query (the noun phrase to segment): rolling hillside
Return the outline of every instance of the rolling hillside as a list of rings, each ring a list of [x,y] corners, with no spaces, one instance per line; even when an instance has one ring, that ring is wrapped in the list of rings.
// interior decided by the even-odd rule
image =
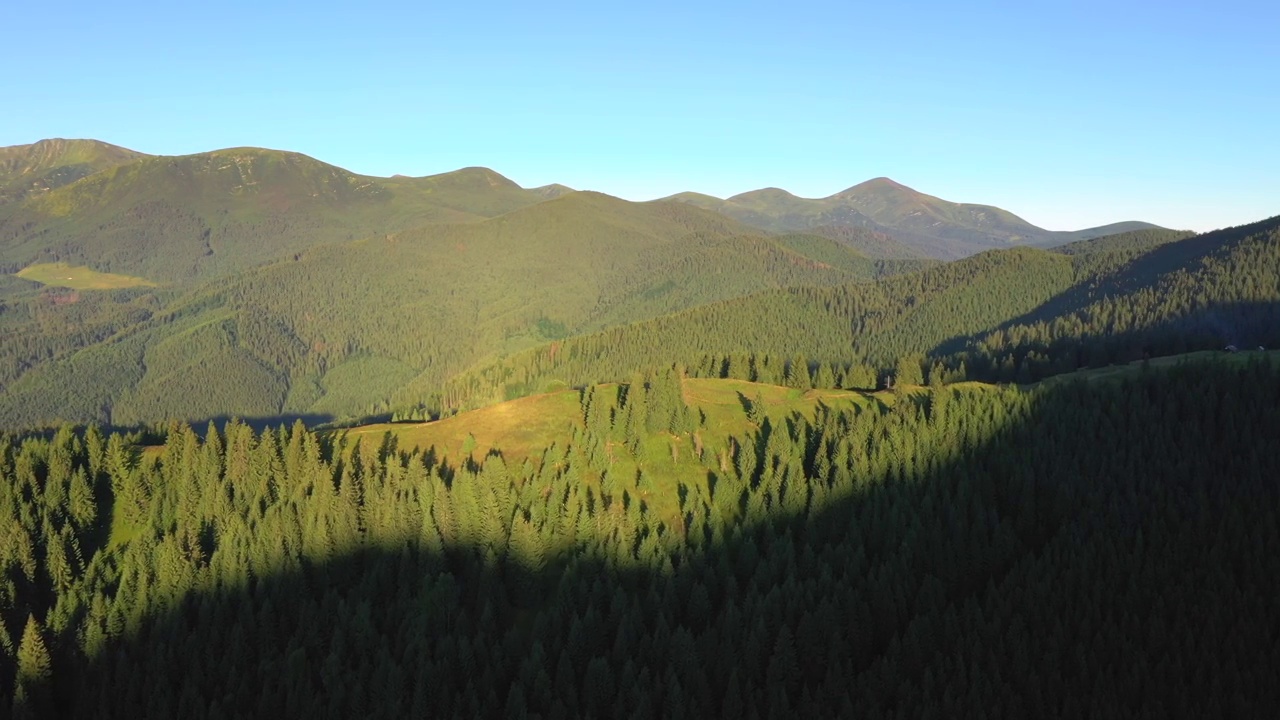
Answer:
[[[593,391],[617,396],[619,390],[608,384],[590,390],[564,389],[503,402],[433,421],[373,423],[331,430],[365,444],[371,451],[390,438],[401,451],[429,451],[442,461],[461,466],[468,458],[483,458],[492,451],[499,451],[508,462],[520,462],[556,444],[566,445],[584,422],[583,399]],[[895,391],[876,391],[822,387],[803,388],[731,378],[684,378],[681,383],[684,400],[699,417],[703,444],[724,444],[730,437],[747,435],[765,417],[777,426],[796,416],[812,420],[819,411],[893,407],[895,403],[944,387],[956,393],[998,392],[998,385],[974,381],[932,386],[904,386]],[[1146,370],[1178,370],[1208,367],[1244,369],[1258,360],[1280,367],[1280,351],[1228,353],[1201,351],[1158,358],[1146,364],[1132,363],[1098,369],[1085,368],[1040,380],[1044,388],[1068,386],[1072,383],[1119,383],[1130,380]],[[750,405],[754,400],[761,403],[760,413],[753,424]],[[654,433],[645,440],[662,441],[661,433]],[[666,476],[673,474],[668,468],[653,468]],[[1034,383],[1024,389],[1037,390]]]
[[[341,416],[370,412],[395,397],[429,393],[466,368],[551,341],[775,288],[841,285],[914,269],[918,261],[874,261],[824,237],[766,237],[722,216],[678,203],[631,203],[596,193],[576,192],[485,221],[436,225],[350,242],[316,246],[291,258],[188,289],[138,287],[106,293],[31,288],[0,315],[0,332],[4,332],[0,425],[21,425],[61,419],[133,422],[176,416],[191,419],[224,415],[266,417],[287,414]]]
[[[491,170],[476,167],[424,178],[375,178],[356,175],[300,154],[253,148],[239,148],[179,157],[147,157],[116,163],[69,183],[0,207],[0,269],[12,272],[33,263],[61,261],[102,271],[143,277],[156,283],[185,284],[233,273],[297,253],[315,245],[352,240],[433,223],[478,221],[545,200],[539,191],[526,190]]]

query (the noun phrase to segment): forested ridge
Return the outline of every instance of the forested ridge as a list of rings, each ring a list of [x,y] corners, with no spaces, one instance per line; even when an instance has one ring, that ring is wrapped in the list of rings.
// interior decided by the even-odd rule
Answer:
[[[743,396],[744,433],[718,437],[705,409],[686,400],[679,366],[584,390],[569,441],[509,464],[499,449],[453,466],[426,452],[285,426],[256,433],[241,423],[201,431],[174,424],[160,438],[76,429],[0,439],[0,569],[0,660],[2,701],[18,716],[260,717],[265,716],[705,717],[856,716],[881,717],[1188,717],[1265,715],[1277,698],[1280,471],[1280,369],[1258,354],[1240,362],[1187,363],[1025,387],[936,384],[786,415]]]
[[[678,360],[700,375],[781,381],[781,375],[759,374],[754,367],[787,362],[798,356],[815,372],[829,365],[834,376],[846,376],[852,366],[873,377],[841,386],[871,388],[907,364],[927,372],[937,366],[952,379],[1029,382],[1063,372],[1197,350],[1280,345],[1280,217],[1196,236],[1147,231],[1072,245],[1063,253],[1026,248],[996,251],[876,282],[816,288],[788,288],[695,308],[635,324],[568,339],[475,368],[449,382],[438,396],[423,398],[406,415],[477,406],[560,382],[575,386],[625,377],[628,371]]]

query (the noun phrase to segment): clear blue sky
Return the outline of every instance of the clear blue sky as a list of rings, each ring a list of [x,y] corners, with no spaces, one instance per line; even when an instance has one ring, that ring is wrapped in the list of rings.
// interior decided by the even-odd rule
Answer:
[[[0,46],[0,145],[29,143],[44,137],[93,137],[149,153],[183,154],[242,144],[296,150],[361,173],[423,175],[474,165],[490,166],[526,186],[555,182],[645,200],[688,189],[722,196],[775,185],[807,197],[826,195],[881,174],[946,199],[997,204],[1054,230],[1133,218],[1202,231],[1280,213],[1280,3],[1240,0],[947,2],[520,3],[348,2],[71,2],[9,2],[0,11],[6,39]]]

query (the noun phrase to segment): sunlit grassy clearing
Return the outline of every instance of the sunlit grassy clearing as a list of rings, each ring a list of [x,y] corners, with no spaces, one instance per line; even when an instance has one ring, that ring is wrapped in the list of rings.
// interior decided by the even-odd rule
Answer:
[[[380,442],[386,432],[392,432],[402,450],[435,448],[437,457],[456,463],[465,458],[464,446],[469,435],[475,438],[475,444],[470,454],[479,461],[493,448],[500,448],[505,458],[519,460],[541,451],[555,440],[568,437],[573,423],[582,424],[578,393],[575,389],[523,398],[468,412],[434,422],[422,423],[382,423],[358,427],[349,431],[350,437],[369,442]]]
[[[733,379],[689,379],[683,381],[685,401],[701,419],[696,433],[677,436],[662,431],[642,437],[635,452],[614,432],[607,443],[608,467],[605,474],[587,470],[580,480],[585,486],[600,489],[608,477],[615,490],[624,489],[647,506],[651,512],[676,526],[680,525],[680,489],[706,500],[713,495],[707,475],[722,473],[721,465],[732,457],[730,438],[744,439],[759,430],[746,408],[757,401],[761,407],[760,425],[767,419],[777,429],[796,413],[812,420],[821,404],[833,408],[892,406],[896,393],[822,389],[806,390]],[[579,391],[572,389],[518,399],[428,423],[381,423],[348,430],[349,437],[360,439],[370,449],[391,432],[401,450],[434,448],[435,457],[456,465],[469,456],[479,463],[495,447],[509,464],[537,458],[554,443],[564,448],[583,419]],[[715,504],[727,515],[739,512],[732,498],[717,498]]]
[[[18,277],[50,286],[63,287],[78,290],[107,290],[156,285],[144,278],[99,272],[87,267],[79,266],[72,266],[62,262],[35,264],[27,267],[17,273]]]

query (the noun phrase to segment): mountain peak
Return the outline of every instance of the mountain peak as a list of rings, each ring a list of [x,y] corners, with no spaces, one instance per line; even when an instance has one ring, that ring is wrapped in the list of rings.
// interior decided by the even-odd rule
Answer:
[[[919,194],[919,192],[888,177],[882,176],[864,181],[835,194],[831,198],[838,198],[853,195],[869,193],[882,193],[889,192]]]
[[[554,199],[570,193],[576,192],[573,188],[557,183],[553,183],[548,185],[533,188],[530,190],[547,199]]]
[[[7,170],[22,169],[28,171],[35,168],[48,168],[79,164],[100,165],[126,161],[146,156],[138,152],[93,139],[46,138],[31,144],[0,147],[0,166]]]
[[[132,155],[143,155],[141,153],[95,139],[79,138],[55,138],[45,138],[29,144],[0,147],[0,153],[29,151],[52,152],[65,152],[69,150],[77,150],[92,149],[100,151],[114,152]]]
[[[0,203],[15,201],[33,194],[42,194],[99,171],[145,157],[144,154],[96,140],[80,139],[48,138],[26,145],[18,145],[0,148]]]
[[[501,188],[512,189],[521,189],[518,184],[501,174],[489,168],[480,166],[472,166],[423,178],[467,186],[476,189],[497,189]]]
[[[793,199],[798,197],[788,191],[777,187],[767,187],[738,194],[727,199],[732,202],[771,200],[784,199]]]

